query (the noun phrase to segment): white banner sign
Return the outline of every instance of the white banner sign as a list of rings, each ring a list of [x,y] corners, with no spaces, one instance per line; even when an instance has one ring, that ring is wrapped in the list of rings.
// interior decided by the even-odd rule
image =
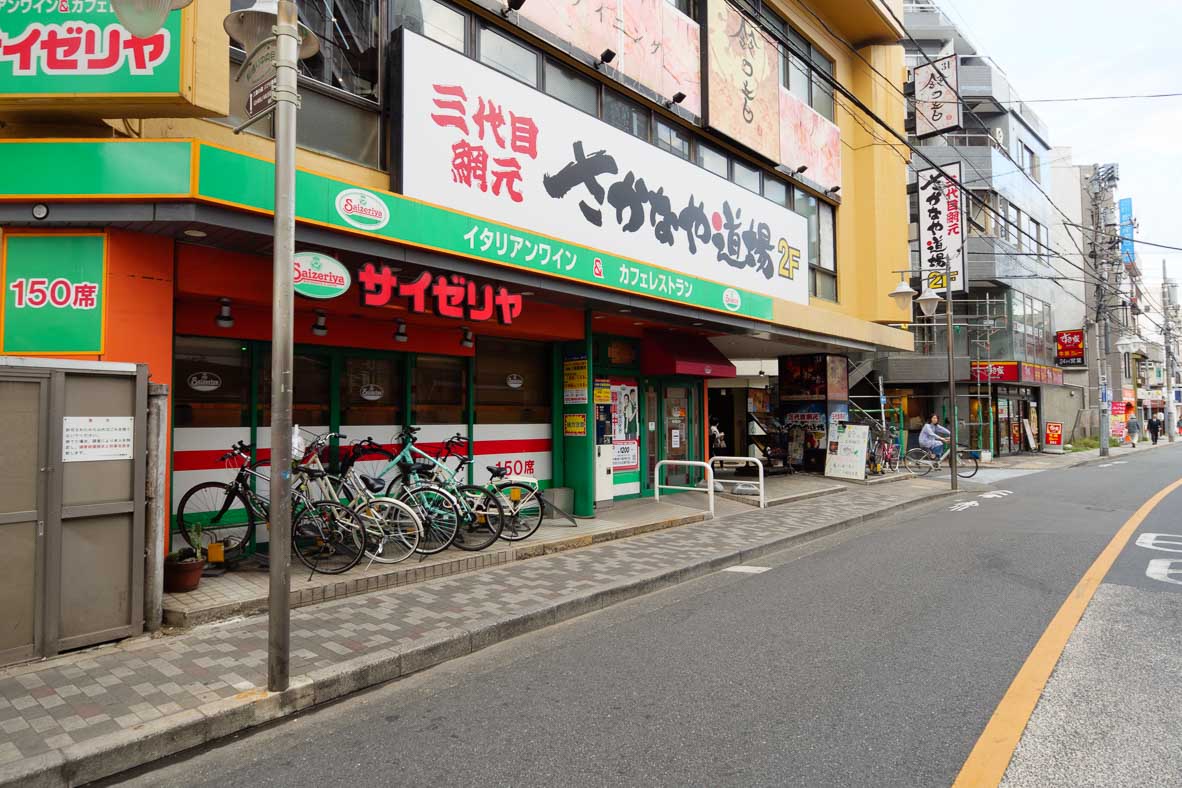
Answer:
[[[841,422],[834,422],[830,424],[828,452],[825,469],[825,476],[844,479],[865,480],[866,464],[869,436],[869,427],[865,425],[852,425]]]
[[[404,39],[402,159],[402,190],[408,196],[723,284],[803,304],[809,303],[807,223],[801,216],[709,172],[428,39],[407,32]]]
[[[134,440],[134,417],[63,417],[62,462],[76,462],[132,459]]]
[[[914,71],[915,83],[916,135],[922,138],[960,128],[962,124],[961,109],[959,98],[958,59],[956,54],[916,67]]]
[[[947,286],[945,277],[950,276],[952,292],[964,292],[967,288],[964,263],[963,242],[964,225],[962,220],[960,188],[936,168],[917,171],[919,206],[919,249],[922,289],[943,293]],[[961,182],[961,166],[959,162],[943,165],[943,170],[957,182]]]

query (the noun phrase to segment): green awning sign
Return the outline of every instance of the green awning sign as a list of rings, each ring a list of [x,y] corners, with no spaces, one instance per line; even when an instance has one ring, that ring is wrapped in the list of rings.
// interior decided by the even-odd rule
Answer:
[[[101,233],[59,234],[16,234],[6,233],[0,246],[0,262],[4,292],[0,349],[3,354],[99,354],[103,353],[106,288],[106,237]]]
[[[316,299],[332,299],[345,293],[351,285],[351,277],[347,268],[335,259],[316,252],[302,252],[294,255],[294,289],[297,294]]]

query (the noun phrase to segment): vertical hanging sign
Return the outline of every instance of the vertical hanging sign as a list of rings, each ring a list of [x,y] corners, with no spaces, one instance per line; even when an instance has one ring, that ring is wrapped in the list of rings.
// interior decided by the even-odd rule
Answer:
[[[946,277],[950,278],[952,292],[965,292],[967,288],[963,249],[963,231],[960,189],[957,184],[961,181],[961,167],[959,162],[944,165],[943,169],[947,176],[935,168],[917,171],[919,203],[919,245],[920,267],[923,289],[944,292],[947,286]]]
[[[920,139],[960,128],[962,124],[962,113],[959,99],[958,56],[951,55],[917,67],[914,71],[915,81],[915,102],[916,134]]]

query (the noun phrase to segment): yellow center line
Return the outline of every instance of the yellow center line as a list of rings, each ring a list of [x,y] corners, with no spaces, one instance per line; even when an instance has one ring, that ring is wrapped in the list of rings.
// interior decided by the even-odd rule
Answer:
[[[1075,628],[1098,587],[1133,534],[1153,509],[1165,498],[1182,485],[1182,477],[1158,492],[1148,500],[1127,520],[1085,573],[1051,621],[1012,682],[962,767],[952,788],[1000,785],[1014,752],[1050,676]]]

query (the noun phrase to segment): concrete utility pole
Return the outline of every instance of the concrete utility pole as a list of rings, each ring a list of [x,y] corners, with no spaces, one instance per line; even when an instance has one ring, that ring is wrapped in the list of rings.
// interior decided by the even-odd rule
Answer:
[[[1113,186],[1117,177],[1115,165],[1098,165],[1090,180],[1091,214],[1093,232],[1091,254],[1093,269],[1098,281],[1096,296],[1096,315],[1094,321],[1096,328],[1095,349],[1099,392],[1098,401],[1099,444],[1100,456],[1105,457],[1109,456],[1111,393],[1108,365],[1106,359],[1109,352],[1108,263],[1107,255],[1101,251],[1100,228],[1104,211],[1103,206],[1105,191]]]
[[[291,543],[293,432],[293,329],[294,291],[293,286],[296,122],[298,104],[297,71],[300,44],[297,9],[294,0],[278,0],[276,32],[277,43],[275,87],[275,199],[273,257],[273,311],[272,344],[270,524],[269,567],[268,689],[273,692],[285,691],[289,684],[290,658],[290,587],[289,582]]]
[[[950,490],[955,491],[959,490],[958,479],[958,431],[957,392],[955,370],[954,343],[953,298],[951,266],[945,272],[945,293],[948,379],[951,420],[951,450],[949,456],[949,461],[951,481]]]
[[[1165,259],[1162,263],[1163,278],[1162,293],[1163,331],[1163,340],[1166,364],[1166,387],[1165,392],[1166,402],[1165,411],[1166,421],[1165,426],[1168,442],[1175,443],[1177,436],[1177,424],[1175,398],[1175,384],[1176,364],[1174,330],[1173,323],[1177,309],[1175,304],[1176,284],[1168,278]]]

